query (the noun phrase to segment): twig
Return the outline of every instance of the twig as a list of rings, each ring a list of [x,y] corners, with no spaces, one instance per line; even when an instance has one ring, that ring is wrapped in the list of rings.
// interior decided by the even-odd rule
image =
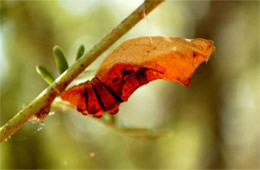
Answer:
[[[110,115],[109,113],[105,116],[109,116],[109,118],[110,120],[105,121],[104,119],[96,118],[92,116],[88,117],[91,118],[95,121],[108,128],[117,133],[131,137],[136,138],[151,139],[155,139],[167,136],[170,132],[168,129],[153,129],[149,128],[131,127],[127,127],[123,125],[118,125],[116,120],[112,121],[111,122],[111,118],[113,118],[115,119],[114,115]],[[70,104],[63,101],[59,98],[56,98],[52,104],[52,108],[55,109],[61,109],[61,108],[67,111],[67,110],[71,110],[72,111],[76,109],[71,105]]]
[[[25,107],[19,112],[3,126],[0,129],[0,142],[4,141],[13,134],[19,129],[29,120],[35,115],[43,119],[48,113],[50,109],[50,106],[54,99],[67,87],[70,82],[74,79],[83,71],[100,55],[106,50],[122,36],[127,32],[135,25],[144,17],[144,10],[147,16],[148,12],[149,13],[164,0],[147,0],[142,4],[131,14],[124,20],[114,29],[109,33],[98,43],[89,51],[82,57],[73,64],[70,68],[57,78],[53,84],[47,88],[29,104]]]

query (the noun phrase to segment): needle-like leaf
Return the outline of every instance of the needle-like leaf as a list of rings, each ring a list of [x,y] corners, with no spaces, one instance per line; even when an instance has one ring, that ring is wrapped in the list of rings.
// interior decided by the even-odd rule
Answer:
[[[82,57],[85,51],[85,48],[83,44],[81,45],[80,46],[77,52],[76,60],[77,60],[81,57]]]
[[[64,55],[64,54],[59,46],[54,46],[53,51],[54,56],[55,60],[56,63],[60,74],[61,74],[66,70],[68,69],[68,64],[66,59]]]
[[[37,65],[36,68],[37,73],[46,81],[49,85],[53,83],[55,80],[51,73],[44,67],[40,65]]]

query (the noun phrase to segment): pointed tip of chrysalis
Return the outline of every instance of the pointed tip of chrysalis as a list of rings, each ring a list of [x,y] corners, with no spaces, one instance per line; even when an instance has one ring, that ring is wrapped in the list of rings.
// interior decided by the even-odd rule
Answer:
[[[82,43],[78,49],[76,59],[77,60],[81,57],[82,57],[85,51],[85,48],[83,44]]]
[[[60,74],[61,74],[66,70],[68,69],[68,63],[62,50],[59,46],[55,45],[53,48],[53,52],[56,64],[58,68]]]
[[[36,71],[49,85],[53,83],[55,80],[52,74],[44,67],[40,65],[37,65],[36,67]]]

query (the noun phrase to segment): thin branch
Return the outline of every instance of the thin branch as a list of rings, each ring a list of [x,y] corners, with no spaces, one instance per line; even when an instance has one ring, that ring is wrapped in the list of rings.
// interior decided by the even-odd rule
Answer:
[[[68,86],[70,82],[74,79],[82,72],[100,55],[106,50],[122,36],[127,32],[142,19],[148,14],[164,0],[147,0],[142,4],[131,14],[101,40],[95,46],[76,62],[66,71],[56,79],[54,83],[47,88],[29,104],[25,107],[19,112],[3,126],[0,129],[0,142],[4,141],[13,134],[19,129],[29,120],[35,115],[40,119],[44,119],[48,115],[50,108],[50,106],[54,99]]]
[[[93,120],[110,129],[117,133],[131,137],[137,138],[154,139],[160,138],[169,135],[169,129],[159,129],[143,128],[137,127],[139,128],[133,127],[127,127],[123,125],[118,125],[114,115],[108,114],[104,116],[108,116],[108,120],[101,119],[90,116]],[[55,109],[61,109],[75,111],[75,108],[71,105],[63,101],[59,98],[56,98],[52,104],[52,108]],[[115,120],[110,120],[113,119]]]

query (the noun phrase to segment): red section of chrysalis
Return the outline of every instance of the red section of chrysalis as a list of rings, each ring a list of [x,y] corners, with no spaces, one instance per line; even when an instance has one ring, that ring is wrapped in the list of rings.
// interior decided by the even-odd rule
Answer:
[[[100,105],[100,104],[96,95],[95,91],[94,91],[91,83],[89,82],[91,81],[87,81],[85,86],[86,90],[87,102],[87,108],[89,113],[95,115],[93,116],[100,117],[103,113],[104,111]]]
[[[112,91],[111,91],[109,87],[108,87],[98,79],[96,78],[94,78],[91,82],[94,89],[99,100],[99,102],[102,106],[104,110],[109,111],[111,113],[116,113],[118,112],[118,108],[121,101],[117,100],[116,96],[114,96]]]
[[[72,105],[76,106],[78,111],[83,113],[84,114],[88,114],[86,103],[85,96],[85,85],[89,83],[87,81],[86,83],[82,83],[76,86],[75,86],[69,90],[65,91],[61,93],[61,97],[62,99],[67,101],[71,103]]]

